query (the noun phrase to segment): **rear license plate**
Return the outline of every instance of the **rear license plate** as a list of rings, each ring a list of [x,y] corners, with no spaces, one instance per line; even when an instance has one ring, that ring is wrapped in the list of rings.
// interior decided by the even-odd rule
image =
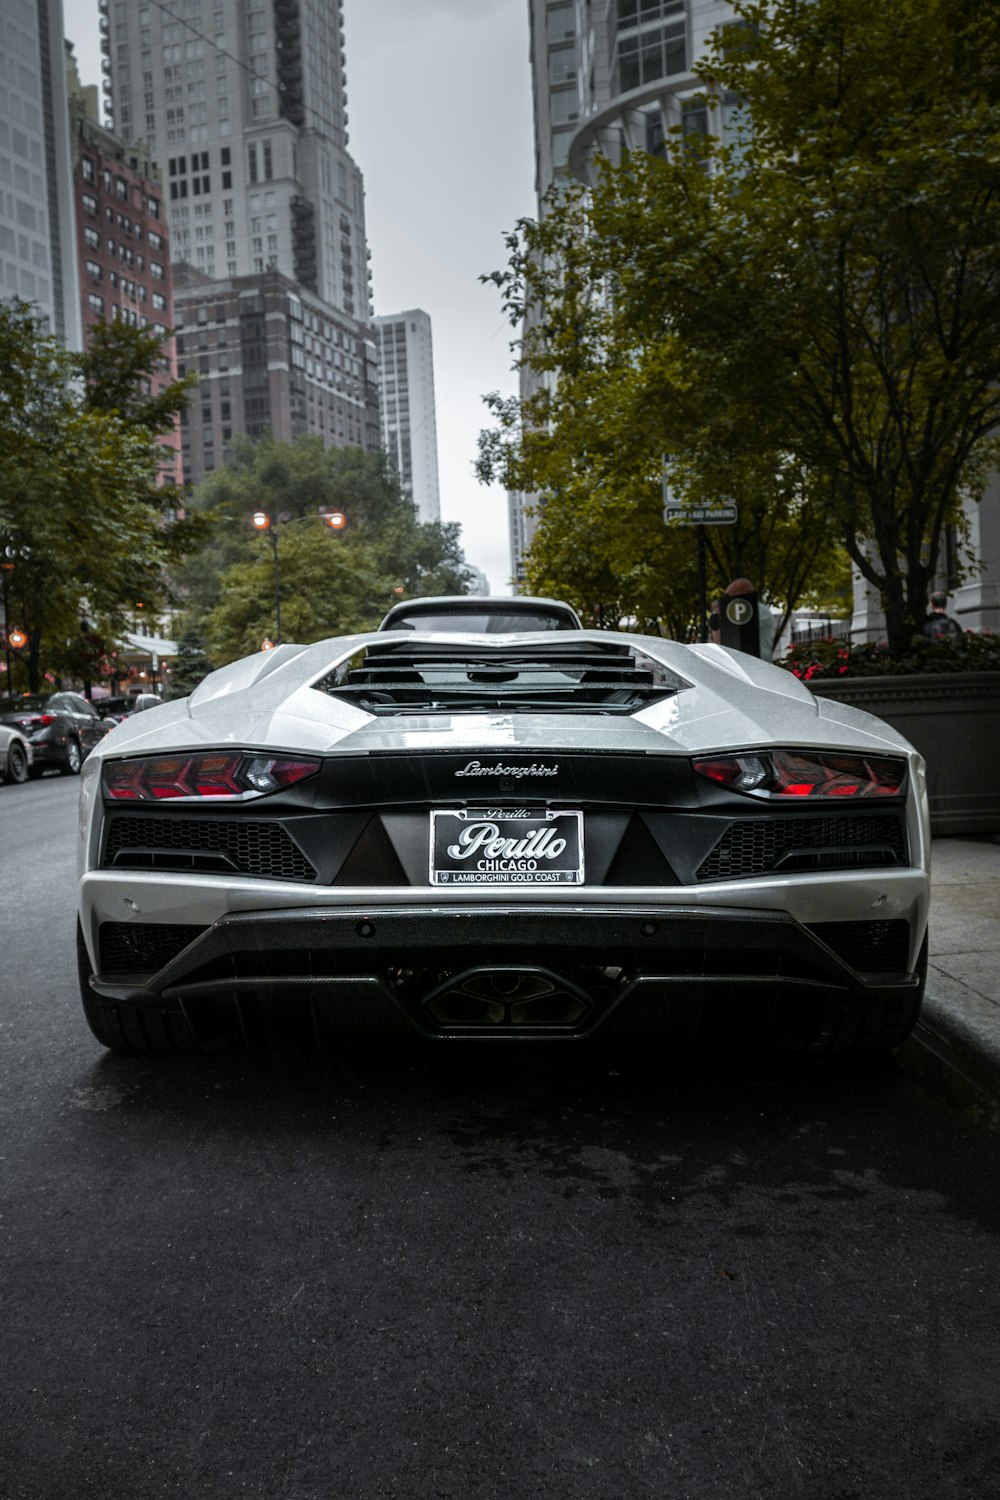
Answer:
[[[507,809],[435,810],[431,813],[430,857],[430,880],[431,884],[467,885],[581,885],[584,877],[583,827],[581,811]]]

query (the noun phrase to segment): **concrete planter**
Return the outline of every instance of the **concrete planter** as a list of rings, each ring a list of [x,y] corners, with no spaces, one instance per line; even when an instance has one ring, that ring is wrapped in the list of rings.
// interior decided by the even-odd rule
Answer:
[[[932,830],[936,837],[1000,832],[1000,671],[844,679],[816,679],[807,684],[815,694],[849,704],[885,720],[907,738],[926,759]]]

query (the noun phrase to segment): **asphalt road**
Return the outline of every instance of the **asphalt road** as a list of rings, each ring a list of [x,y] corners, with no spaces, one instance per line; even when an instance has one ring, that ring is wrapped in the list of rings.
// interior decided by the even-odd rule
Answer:
[[[8,1500],[144,1500],[148,1497],[373,1500],[379,1497],[737,1500],[926,1500],[998,1494],[1000,1467],[1000,1138],[887,1062],[722,1068],[640,1047],[427,1048],[354,1044],[325,1054],[285,1046],[225,1058],[122,1061],[102,1054],[80,1017],[74,977],[72,840],[76,783],[51,779],[0,790],[0,1192],[0,1498]]]

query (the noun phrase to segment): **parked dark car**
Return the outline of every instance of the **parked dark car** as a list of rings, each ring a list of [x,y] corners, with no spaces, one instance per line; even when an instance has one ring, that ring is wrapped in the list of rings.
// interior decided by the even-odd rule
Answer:
[[[125,718],[131,713],[134,700],[132,696],[118,695],[95,700],[93,705],[101,718],[106,720],[119,721]]]
[[[113,696],[96,701],[94,706],[102,719],[120,722],[135,713],[159,705],[164,701],[158,695],[150,693],[139,693],[126,696]]]
[[[61,691],[47,695],[32,694],[0,699],[0,723],[15,727],[24,735],[32,749],[32,763],[29,774],[35,778],[48,768],[54,768],[67,775],[78,775],[83,761],[98,742],[114,728],[114,721],[102,719],[93,704],[75,692]]]

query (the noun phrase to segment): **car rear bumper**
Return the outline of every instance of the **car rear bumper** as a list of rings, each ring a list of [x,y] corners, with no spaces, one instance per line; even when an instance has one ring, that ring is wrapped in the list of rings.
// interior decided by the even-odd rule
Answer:
[[[67,756],[66,739],[45,739],[37,738],[30,741],[34,767],[60,766],[66,763]]]
[[[203,999],[231,1003],[307,1001],[327,1008],[338,1030],[415,1031],[434,1036],[584,1036],[608,1021],[627,1027],[644,1025],[662,1004],[701,1002],[714,995],[757,997],[784,992],[861,999],[918,989],[917,958],[927,920],[924,884],[911,872],[908,879],[896,874],[893,901],[883,891],[877,917],[855,891],[831,903],[828,876],[825,905],[794,913],[780,905],[780,891],[772,890],[773,906],[762,909],[761,895],[727,888],[725,904],[705,901],[706,892],[672,892],[669,901],[619,889],[614,902],[580,898],[524,902],[494,890],[488,899],[441,901],[413,891],[393,893],[406,899],[371,902],[371,891],[343,904],[316,901],[277,909],[231,909],[197,921],[197,906],[156,913],[131,896],[107,908],[107,876],[94,877],[105,900],[84,881],[84,929],[92,946],[93,990],[106,998],[139,1006],[178,1007]]]

